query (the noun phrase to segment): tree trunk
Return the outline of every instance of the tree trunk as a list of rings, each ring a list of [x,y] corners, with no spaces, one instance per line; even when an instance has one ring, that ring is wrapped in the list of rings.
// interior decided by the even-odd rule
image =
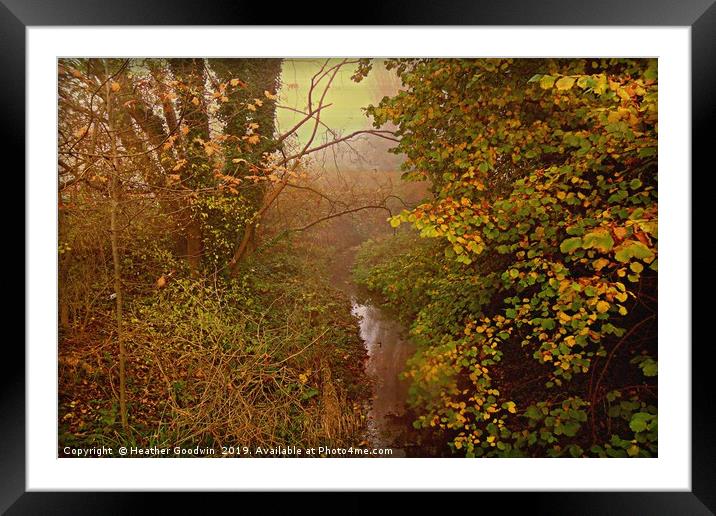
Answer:
[[[123,302],[121,270],[118,240],[118,213],[120,198],[119,165],[117,154],[116,136],[113,128],[110,81],[107,79],[106,90],[107,121],[111,144],[111,162],[113,170],[110,183],[111,206],[110,217],[110,228],[116,308],[117,336],[119,351],[119,396],[121,421],[124,432],[128,434],[129,428],[126,401],[126,352],[124,339],[123,318]],[[107,62],[105,61],[106,76],[109,77]]]
[[[246,228],[239,246],[234,254],[234,255],[229,263],[229,270],[232,275],[236,273],[236,266],[242,259],[248,251],[250,241],[252,240],[255,229],[255,223],[249,223]]]
[[[191,217],[187,229],[187,236],[186,253],[191,273],[194,275],[198,274],[201,262],[202,246],[202,235],[200,222],[193,217]]]
[[[196,96],[179,95],[178,105],[183,116],[183,122],[188,130],[187,134],[183,136],[181,132],[176,133],[181,143],[179,152],[181,157],[188,160],[190,164],[199,165],[205,164],[208,158],[200,153],[189,151],[194,141],[198,138],[203,141],[208,141],[210,137],[208,110],[204,96],[205,90],[206,77],[204,60],[195,58],[173,58],[168,60],[168,65],[176,80],[183,81]],[[198,276],[200,271],[202,248],[202,230],[201,221],[196,213],[191,210],[190,206],[186,206],[187,219],[184,227],[186,242],[185,253],[192,276]],[[180,172],[182,185],[191,190],[198,189],[201,177],[194,172],[190,172],[192,166],[187,166]],[[176,130],[179,122],[175,111],[170,102],[166,101],[162,105],[165,118],[170,131]],[[160,85],[159,76],[155,72],[155,78]]]

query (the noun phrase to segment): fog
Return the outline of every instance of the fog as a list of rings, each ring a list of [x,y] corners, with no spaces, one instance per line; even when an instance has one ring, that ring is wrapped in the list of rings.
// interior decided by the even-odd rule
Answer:
[[[331,104],[321,111],[321,121],[314,143],[320,143],[333,140],[336,135],[344,136],[353,132],[373,128],[364,110],[366,106],[377,103],[385,96],[395,95],[400,86],[400,81],[394,73],[385,69],[384,59],[375,59],[371,73],[358,84],[350,78],[356,70],[356,65],[343,66],[338,72],[325,97],[325,104]],[[402,162],[402,158],[388,152],[396,143],[373,135],[360,135],[346,142],[315,153],[311,157],[315,164],[330,171],[396,171]],[[326,62],[326,59],[287,59],[283,62],[277,119],[277,131],[280,133],[294,126],[304,116],[301,112],[306,112],[311,80]],[[310,139],[314,124],[306,124],[296,132],[296,145],[303,145]],[[341,59],[329,59],[327,67],[337,64]],[[313,103],[315,108],[318,101],[314,92]],[[327,82],[325,78],[320,86]]]

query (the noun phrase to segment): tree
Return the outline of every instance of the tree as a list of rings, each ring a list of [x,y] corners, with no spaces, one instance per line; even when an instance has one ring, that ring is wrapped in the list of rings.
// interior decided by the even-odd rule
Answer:
[[[115,302],[116,336],[118,344],[119,384],[118,395],[122,424],[126,433],[129,427],[126,402],[125,295],[140,296],[146,293],[146,286],[178,266],[174,258],[166,253],[164,243],[179,244],[182,249],[176,254],[186,259],[190,275],[199,276],[205,244],[226,238],[226,225],[207,235],[202,230],[213,206],[226,211],[237,206],[243,209],[252,202],[249,198],[227,188],[227,179],[235,178],[221,173],[226,160],[221,154],[222,144],[241,137],[228,131],[241,131],[241,124],[220,119],[216,114],[221,103],[236,111],[249,111],[261,101],[254,99],[247,103],[244,95],[236,94],[245,84],[235,77],[219,84],[214,78],[211,92],[207,84],[213,77],[204,60],[86,60],[63,60],[60,65],[60,188],[61,209],[65,222],[75,221],[74,212],[88,220],[95,215],[108,218],[112,277],[111,299]],[[60,243],[64,282],[60,292],[61,306],[67,306],[68,285],[74,285],[73,276],[82,277],[85,286],[98,291],[94,298],[105,295],[108,283],[99,278],[87,277],[86,256],[95,250],[83,247],[85,236],[79,234],[77,226],[69,223],[61,226]],[[263,155],[247,152],[243,161],[255,167]],[[229,233],[241,226],[240,221],[232,220]],[[275,66],[269,70],[275,82],[279,68]],[[269,114],[266,132],[272,132],[272,118]],[[100,239],[95,244],[103,255],[105,249]],[[253,122],[244,120],[243,129],[252,128]],[[65,327],[70,326],[69,316],[62,316]],[[141,255],[142,260],[132,259],[132,254]],[[92,230],[99,226],[95,217]],[[149,252],[154,260],[145,259]],[[249,139],[242,131],[241,138]]]
[[[60,320],[68,335],[75,324],[94,325],[99,333],[111,328],[105,321],[111,300],[112,329],[107,338],[117,343],[118,389],[114,380],[115,363],[110,365],[109,390],[116,394],[125,435],[130,431],[127,390],[132,378],[126,346],[132,344],[132,329],[142,322],[137,311],[170,277],[200,282],[212,277],[216,288],[226,270],[236,274],[239,262],[250,252],[260,221],[286,188],[301,188],[296,179],[308,156],[321,149],[344,142],[361,133],[391,137],[383,131],[363,131],[314,145],[327,92],[338,70],[356,61],[326,62],[315,76],[305,114],[295,127],[277,136],[274,124],[281,60],[274,59],[62,59],[59,65],[59,193],[61,218],[60,237]],[[371,207],[346,205],[338,212],[319,213],[299,231],[322,221]],[[291,136],[307,123],[314,129],[311,139],[299,147]]]
[[[229,263],[229,270],[235,274],[237,267],[246,254],[259,222],[289,184],[296,176],[303,159],[316,152],[348,141],[360,135],[369,134],[382,138],[396,141],[390,130],[360,130],[341,136],[327,127],[334,138],[319,144],[314,144],[320,127],[325,125],[321,120],[321,112],[330,106],[326,101],[326,96],[337,74],[343,67],[361,64],[365,60],[355,60],[343,59],[334,64],[328,58],[311,79],[307,97],[307,106],[303,117],[295,125],[276,137],[274,145],[281,153],[263,171],[268,174],[268,179],[275,184],[264,192],[258,208],[247,221],[247,225],[242,238]],[[286,147],[290,137],[305,125],[311,128],[311,133],[306,142],[291,150]],[[358,210],[352,209],[348,214]]]
[[[126,357],[125,338],[123,326],[123,292],[118,235],[119,230],[118,217],[119,204],[121,200],[120,182],[121,166],[120,158],[117,154],[116,132],[113,120],[114,107],[112,90],[116,82],[112,82],[109,70],[109,65],[105,60],[105,77],[104,81],[107,131],[110,143],[110,184],[109,188],[111,201],[110,216],[110,231],[116,307],[117,331],[117,339],[119,351],[119,397],[122,426],[126,433],[129,429],[126,398]]]
[[[377,127],[392,121],[400,141],[394,151],[406,154],[405,180],[430,180],[434,198],[391,219],[393,227],[408,222],[424,237],[437,239],[448,261],[440,278],[463,287],[460,302],[438,281],[412,330],[423,345],[406,372],[412,381],[412,402],[419,411],[418,427],[445,429],[452,448],[470,456],[542,454],[649,455],[656,452],[655,358],[657,242],[657,77],[655,60],[604,59],[550,60],[525,59],[396,59],[387,61],[403,81],[403,91],[367,109]],[[537,374],[523,382],[531,360]],[[542,382],[547,391],[534,390],[534,382]],[[356,79],[370,71],[366,65]]]

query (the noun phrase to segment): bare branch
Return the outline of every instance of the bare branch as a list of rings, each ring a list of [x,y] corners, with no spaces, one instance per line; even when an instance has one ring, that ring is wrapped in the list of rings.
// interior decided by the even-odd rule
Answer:
[[[289,229],[288,232],[297,232],[304,231],[320,223],[334,218],[364,210],[371,209],[379,209],[387,211],[390,216],[392,216],[392,212],[387,206],[383,205],[366,205],[355,208],[346,210],[336,213],[331,214],[320,218],[302,227]]]

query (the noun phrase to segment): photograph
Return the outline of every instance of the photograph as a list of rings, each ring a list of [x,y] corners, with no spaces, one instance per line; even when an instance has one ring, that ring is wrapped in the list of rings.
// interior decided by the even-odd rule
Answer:
[[[413,459],[542,458],[658,458],[658,197],[659,59],[643,57],[116,57],[58,56],[56,61],[57,329],[57,458],[230,458]],[[55,188],[50,166],[43,181]]]

